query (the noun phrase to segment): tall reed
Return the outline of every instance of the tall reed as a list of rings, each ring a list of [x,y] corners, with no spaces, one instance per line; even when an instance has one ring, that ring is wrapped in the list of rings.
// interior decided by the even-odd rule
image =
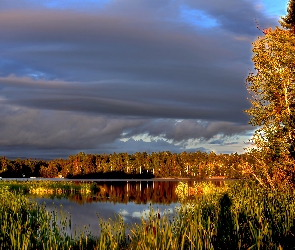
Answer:
[[[144,220],[142,225],[133,226],[131,238],[131,249],[243,249],[295,249],[295,196],[292,190],[277,191],[262,189],[257,189],[257,185],[249,183],[236,183],[232,185],[223,193],[211,194],[196,196],[195,202],[190,202],[181,206],[172,219],[168,216],[163,216],[160,218],[152,215],[148,221]]]
[[[6,188],[1,187],[0,190],[0,249],[13,249],[17,250],[36,249],[88,249],[96,246],[96,241],[94,237],[88,242],[86,240],[88,236],[82,234],[75,237],[70,236],[67,229],[71,226],[67,217],[66,218],[63,212],[59,213],[55,211],[51,212],[46,211],[45,206],[40,206],[36,203],[31,201],[22,195],[10,191]]]
[[[184,249],[295,249],[295,195],[293,190],[271,190],[258,188],[254,183],[246,182],[239,182],[228,185],[220,191],[211,192],[208,184],[198,184],[197,189],[204,191],[195,193],[194,198],[186,201],[173,214],[157,212],[152,209],[148,217],[142,219],[142,223],[127,226],[121,217],[113,221],[109,220],[105,221],[100,220],[101,232],[84,232],[73,236],[67,235],[67,229],[70,225],[70,220],[55,212],[50,213],[46,211],[45,207],[40,206],[24,197],[9,191],[7,187],[1,186],[0,191],[0,249],[130,249],[169,249],[173,250]],[[128,230],[129,235],[125,235]]]

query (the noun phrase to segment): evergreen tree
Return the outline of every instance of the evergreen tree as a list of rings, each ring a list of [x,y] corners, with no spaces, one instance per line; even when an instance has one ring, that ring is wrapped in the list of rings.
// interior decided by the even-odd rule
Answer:
[[[281,18],[280,23],[285,29],[290,30],[295,34],[295,0],[289,0],[289,1],[287,9],[287,14],[286,16]]]

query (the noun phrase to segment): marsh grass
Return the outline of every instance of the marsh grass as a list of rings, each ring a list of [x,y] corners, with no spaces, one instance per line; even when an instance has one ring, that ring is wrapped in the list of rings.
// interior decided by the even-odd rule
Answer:
[[[10,191],[18,192],[19,193],[26,194],[56,196],[63,196],[71,194],[77,194],[85,195],[92,194],[100,190],[95,182],[87,182],[57,181],[39,180],[35,181],[28,181],[8,180],[10,181],[0,180],[0,188],[6,188]]]
[[[208,185],[199,183],[195,190],[203,190],[178,208],[174,214],[155,212],[152,208],[148,216],[143,218],[141,224],[126,225],[122,217],[113,220],[98,220],[101,228],[100,232],[91,232],[83,231],[73,236],[67,234],[67,229],[71,226],[70,219],[62,213],[54,212],[50,213],[46,211],[45,207],[39,206],[22,195],[17,194],[4,185],[0,186],[0,249],[143,249],[169,249],[173,250],[184,249],[294,249],[295,236],[295,196],[293,190],[273,190],[258,188],[255,183],[245,182],[238,182],[219,190],[212,191]]]
[[[48,212],[44,206],[41,206],[36,203],[31,201],[22,195],[10,191],[6,188],[0,188],[0,220],[1,224],[0,229],[0,249],[13,249],[17,250],[36,249],[42,249],[46,250],[57,249],[97,249],[98,242],[98,238],[85,230],[73,235],[68,234],[68,230],[71,226],[70,218],[67,217],[65,213],[56,211]]]
[[[246,183],[240,182],[229,186],[222,192],[212,193],[208,191],[206,195],[197,195],[194,202],[191,200],[179,208],[172,219],[168,216],[164,216],[160,218],[152,215],[148,221],[143,220],[142,225],[135,225],[132,230],[130,249],[221,249],[295,249],[295,229],[294,225],[295,215],[295,202],[293,190],[276,191],[272,190],[259,188],[253,183]]]

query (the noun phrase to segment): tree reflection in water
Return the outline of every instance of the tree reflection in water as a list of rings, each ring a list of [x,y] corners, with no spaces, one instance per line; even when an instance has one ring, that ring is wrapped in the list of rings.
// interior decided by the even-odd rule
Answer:
[[[87,196],[79,194],[74,195],[69,197],[69,200],[81,204],[95,202],[111,202],[115,204],[118,203],[126,203],[133,202],[136,204],[145,204],[152,203],[169,204],[178,202],[177,196],[175,192],[178,182],[176,181],[104,181],[102,182],[97,182],[98,191],[97,192]]]
[[[140,223],[142,217],[149,213],[151,207],[162,214],[169,210],[171,215],[175,212],[175,207],[179,206],[181,201],[183,201],[183,197],[178,196],[176,190],[179,185],[185,183],[188,193],[182,192],[182,196],[184,195],[191,196],[190,190],[196,186],[197,181],[187,181],[183,182],[177,181],[127,181],[96,181],[96,192],[85,194],[75,193],[55,195],[49,194],[43,194],[41,198],[37,196],[31,196],[40,204],[46,203],[46,208],[52,211],[58,209],[62,206],[62,210],[71,214],[72,224],[81,229],[86,224],[91,232],[97,232],[100,230],[98,218],[107,219],[115,219],[118,214],[121,214],[125,222],[129,224]],[[215,186],[222,186],[223,181],[214,182]]]

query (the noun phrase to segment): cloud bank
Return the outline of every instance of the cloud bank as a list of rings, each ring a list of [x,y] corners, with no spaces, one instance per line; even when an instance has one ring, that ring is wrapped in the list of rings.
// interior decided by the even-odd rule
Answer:
[[[276,16],[269,14],[255,2],[246,0],[235,1],[227,0],[217,3],[213,0],[201,1],[180,0],[146,1],[140,0],[64,1],[3,0],[0,4],[0,59],[0,111],[1,115],[0,154],[10,157],[64,157],[82,151],[94,153],[115,152],[153,151],[214,150],[218,152],[234,152],[243,150],[244,144],[253,128],[247,124],[249,118],[242,112],[249,107],[244,81],[253,67],[251,61],[251,42],[260,34],[255,23],[256,18],[262,27],[278,25]]]

